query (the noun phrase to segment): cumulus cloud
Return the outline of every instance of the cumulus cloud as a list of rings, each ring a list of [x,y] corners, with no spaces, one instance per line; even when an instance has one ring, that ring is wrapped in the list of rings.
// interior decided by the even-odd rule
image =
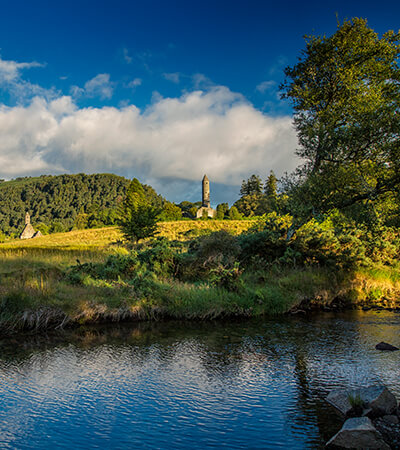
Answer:
[[[180,98],[165,98],[158,96],[149,107],[142,110],[133,105],[124,107],[78,108],[69,95],[49,101],[43,98],[35,98],[27,107],[10,107],[0,106],[0,177],[6,178],[35,173],[85,172],[110,171],[130,176],[137,175],[143,180],[178,180],[185,181],[200,180],[205,172],[213,182],[235,186],[252,173],[267,174],[271,168],[279,175],[294,168],[298,164],[294,154],[296,139],[289,116],[271,117],[256,109],[240,95],[223,86],[215,86],[208,89],[184,93]]]
[[[70,88],[70,92],[74,97],[78,97],[83,96],[91,98],[96,97],[100,97],[102,100],[107,99],[111,99],[113,94],[113,84],[110,80],[110,75],[106,73],[102,73],[104,74],[99,74],[90,80],[86,82],[83,88],[77,86],[73,86]]]
[[[19,63],[15,61],[9,60],[3,60],[0,56],[0,83],[8,83],[16,81],[20,78],[20,73],[22,69],[27,69],[37,67],[43,67],[43,65],[37,62],[23,63]]]
[[[48,89],[42,87],[38,85],[22,79],[21,72],[25,69],[43,67],[46,65],[36,62],[18,62],[11,60],[3,60],[0,56],[0,88],[6,90],[12,98],[16,99],[20,103],[31,100],[35,96],[40,96],[49,99],[56,97],[58,93],[54,88]]]

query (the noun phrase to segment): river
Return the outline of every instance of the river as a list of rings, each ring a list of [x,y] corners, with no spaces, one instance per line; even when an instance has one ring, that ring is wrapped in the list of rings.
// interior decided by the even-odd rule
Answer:
[[[320,448],[341,427],[341,420],[323,399],[330,390],[337,387],[364,386],[379,382],[384,383],[400,398],[400,352],[378,352],[374,346],[382,340],[400,347],[400,314],[383,312],[350,312],[334,314],[329,313],[302,317],[205,322],[168,322],[112,325],[81,328],[45,335],[23,335],[0,338],[0,448],[37,449],[61,448],[76,449],[114,448],[179,449],[228,448],[280,448],[291,449]]]

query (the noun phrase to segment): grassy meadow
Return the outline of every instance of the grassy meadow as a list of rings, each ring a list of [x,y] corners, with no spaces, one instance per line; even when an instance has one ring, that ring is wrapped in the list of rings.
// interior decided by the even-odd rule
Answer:
[[[30,240],[15,240],[0,244],[0,333],[16,332],[23,329],[40,330],[87,323],[129,320],[153,320],[166,318],[207,319],[228,316],[254,316],[266,314],[281,314],[289,311],[300,312],[304,309],[339,308],[351,306],[378,306],[394,308],[399,307],[400,289],[400,269],[383,267],[343,273],[322,267],[262,266],[255,261],[250,270],[243,270],[234,262],[227,271],[221,261],[214,265],[215,253],[201,253],[207,246],[216,247],[225,239],[218,256],[223,259],[236,245],[228,236],[241,234],[254,225],[254,221],[180,221],[159,223],[159,236],[166,238],[152,243],[144,242],[134,248],[127,246],[117,228],[79,230],[45,236]],[[198,259],[194,259],[187,250],[197,246]],[[222,230],[229,233],[211,235],[208,243],[203,237]]]

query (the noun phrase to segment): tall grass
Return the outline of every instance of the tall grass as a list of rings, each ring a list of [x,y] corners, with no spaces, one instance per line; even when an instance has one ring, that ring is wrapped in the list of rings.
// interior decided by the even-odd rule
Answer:
[[[0,333],[17,331],[24,328],[39,330],[101,321],[154,320],[165,317],[181,319],[209,319],[226,316],[250,316],[282,314],[307,303],[312,306],[329,307],[338,297],[357,306],[399,307],[400,295],[400,265],[394,267],[378,266],[344,274],[334,270],[315,266],[306,268],[273,266],[254,267],[240,275],[240,282],[234,290],[219,287],[208,280],[201,282],[184,282],[159,276],[140,266],[131,277],[120,277],[117,272],[110,278],[93,277],[85,272],[76,284],[67,277],[70,266],[80,267],[86,263],[102,265],[111,254],[128,255],[117,228],[106,228],[94,230],[83,230],[56,234],[26,241],[16,241],[0,244]],[[185,240],[223,228],[238,234],[252,225],[250,221],[183,221],[158,224],[160,234],[176,240]]]

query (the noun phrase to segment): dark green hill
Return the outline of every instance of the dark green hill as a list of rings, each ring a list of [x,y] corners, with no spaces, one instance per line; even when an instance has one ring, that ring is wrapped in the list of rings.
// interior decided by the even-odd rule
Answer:
[[[13,180],[0,183],[0,230],[9,235],[18,233],[23,229],[26,210],[30,213],[32,224],[43,232],[64,231],[74,228],[90,228],[107,225],[114,225],[116,218],[116,208],[125,195],[125,190],[131,181],[123,177],[111,174],[78,174],[54,176],[46,175],[38,177],[17,178]],[[160,206],[164,200],[149,186],[143,185],[147,196],[155,205]]]

